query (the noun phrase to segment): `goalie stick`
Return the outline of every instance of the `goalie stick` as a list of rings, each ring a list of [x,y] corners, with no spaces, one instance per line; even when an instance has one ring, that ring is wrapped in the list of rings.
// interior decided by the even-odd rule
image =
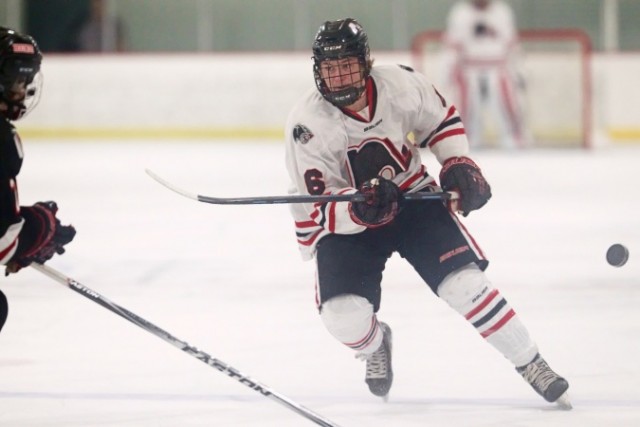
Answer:
[[[176,347],[193,357],[216,369],[264,396],[279,403],[298,414],[320,426],[327,427],[339,427],[338,425],[305,407],[280,394],[274,390],[254,380],[225,363],[173,336],[169,333],[135,314],[111,301],[97,292],[88,288],[75,280],[48,266],[32,262],[32,267],[52,279],[96,303]]]
[[[190,193],[170,183],[149,169],[145,169],[146,173],[152,178],[165,187],[181,195],[190,199],[205,203],[224,205],[265,204],[308,203],[321,203],[342,201],[355,202],[360,202],[365,201],[365,196],[358,193],[354,194],[326,195],[297,195],[275,196],[249,197],[221,198]],[[441,192],[419,192],[415,193],[407,193],[403,194],[403,200],[442,200],[457,199],[457,193]]]

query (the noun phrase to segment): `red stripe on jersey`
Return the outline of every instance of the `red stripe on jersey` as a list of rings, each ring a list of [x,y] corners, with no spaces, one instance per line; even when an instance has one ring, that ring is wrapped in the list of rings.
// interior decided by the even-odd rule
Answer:
[[[314,208],[314,211],[310,214],[310,218],[314,221],[320,216],[321,216],[321,209],[323,205],[323,203],[319,202],[313,204]],[[323,193],[326,195],[332,194],[330,193]],[[319,225],[316,222],[315,225]]]
[[[488,305],[498,294],[499,293],[497,289],[494,289],[481,303],[466,315],[465,316],[466,319],[469,320]]]
[[[464,225],[459,219],[457,215],[451,212],[451,216],[458,225],[464,232],[467,239],[473,247],[474,251],[476,251],[479,257],[485,261],[486,257],[482,250],[474,238],[469,232],[467,228]]]
[[[453,129],[439,134],[432,139],[428,144],[429,148],[433,146],[440,141],[448,137],[454,136],[457,135],[462,135],[466,134],[464,128],[459,128],[457,129]]]
[[[453,116],[456,112],[456,110],[455,106],[452,105],[449,109],[445,118],[442,122],[443,123]]]
[[[328,204],[328,212],[329,212],[327,220],[328,225],[328,229],[331,233],[335,233],[336,223],[336,213],[337,203],[335,202],[331,202],[329,203]]]
[[[329,213],[327,220],[328,226],[327,228],[330,232],[335,233],[336,221],[336,214],[337,202],[328,202],[327,205],[327,209]],[[353,190],[350,188],[346,188],[334,194],[340,195],[345,194]]]
[[[405,190],[410,187],[415,182],[420,179],[424,177],[425,170],[425,166],[421,164],[421,168],[418,172],[407,179],[400,184],[399,187],[401,190]]]
[[[369,76],[365,83],[365,88],[367,100],[368,110],[368,120],[357,112],[350,110],[346,108],[341,108],[341,110],[344,114],[349,116],[359,121],[363,122],[368,123],[374,118],[377,105],[377,88],[373,79]]]
[[[315,227],[319,225],[315,222],[311,220],[307,220],[309,221],[297,221],[295,222],[295,226],[298,228],[304,228]]]
[[[3,259],[16,245],[18,240],[17,236],[11,243],[10,245],[0,252],[0,259]]]
[[[433,136],[444,129],[440,128],[455,114],[457,113],[455,106],[451,106],[447,112],[447,114],[445,117],[435,129],[418,145],[422,148],[426,147],[427,141],[430,141]]]
[[[509,310],[505,315],[505,316],[492,327],[481,333],[482,338],[486,338],[496,332],[513,317],[515,316],[515,312],[513,309]]]

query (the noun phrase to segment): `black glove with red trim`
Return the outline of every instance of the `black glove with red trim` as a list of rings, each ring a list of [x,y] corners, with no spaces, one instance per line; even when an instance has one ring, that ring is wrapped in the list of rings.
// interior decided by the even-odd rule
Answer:
[[[471,211],[479,209],[486,204],[492,195],[490,186],[483,176],[479,167],[470,159],[466,157],[454,157],[445,161],[440,172],[440,182],[441,186],[444,191],[455,191],[459,193],[460,198],[452,203],[457,203],[457,209],[466,217]]]
[[[399,200],[401,196],[401,191],[396,184],[389,180],[382,177],[376,177],[364,182],[357,191],[365,196],[365,201],[361,202],[352,202],[350,208],[351,213],[356,222],[369,228],[375,228],[386,224],[392,221],[398,213]]]
[[[44,263],[56,254],[61,254],[65,252],[64,246],[72,241],[76,233],[75,229],[72,225],[62,226],[56,215],[58,209],[57,204],[51,200],[46,202],[39,202],[31,206],[21,207],[21,214],[25,221],[19,237],[19,244],[13,259],[6,264],[5,275],[18,272],[22,268],[28,266],[33,262]]]

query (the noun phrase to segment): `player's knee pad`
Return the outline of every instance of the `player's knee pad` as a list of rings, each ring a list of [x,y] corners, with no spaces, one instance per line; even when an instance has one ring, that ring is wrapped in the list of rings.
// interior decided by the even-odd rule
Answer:
[[[437,292],[439,297],[448,303],[454,309],[464,315],[471,309],[475,302],[481,299],[483,295],[489,292],[491,285],[484,273],[475,263],[471,263],[448,274],[439,286]]]
[[[344,294],[332,298],[322,304],[321,313],[322,321],[329,332],[342,343],[355,350],[367,354],[373,352],[378,348],[382,340],[382,335],[375,315],[373,310],[373,306],[366,298],[353,294]]]

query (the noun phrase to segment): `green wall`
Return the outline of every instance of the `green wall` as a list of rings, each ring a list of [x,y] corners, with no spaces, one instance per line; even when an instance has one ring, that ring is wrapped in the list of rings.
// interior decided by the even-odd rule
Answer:
[[[309,46],[317,29],[323,21],[349,16],[357,18],[366,28],[373,48],[385,50],[407,49],[412,36],[423,30],[443,29],[453,0],[211,0],[212,5],[213,47],[219,51],[242,50],[280,50],[303,49],[296,37],[306,39]],[[131,46],[135,49],[165,50],[169,46],[176,50],[194,50],[197,46],[195,25],[199,0],[118,0],[117,6],[120,16],[130,23]],[[599,42],[599,32],[600,0],[512,0],[521,28],[579,27],[587,30],[595,43]],[[144,24],[153,18],[156,25],[152,28]],[[179,44],[175,39],[176,33],[184,34]],[[169,27],[179,31],[166,33]],[[159,13],[166,9],[171,13]]]
[[[129,49],[133,51],[190,51],[203,50],[226,51],[283,51],[308,49],[315,32],[324,20],[350,16],[359,19],[368,31],[372,47],[379,50],[407,49],[412,36],[423,30],[444,29],[447,11],[456,0],[107,0],[108,7],[119,16],[125,26]],[[587,31],[595,48],[602,49],[602,0],[507,0],[514,8],[520,28],[580,28]],[[71,33],[78,17],[86,11],[89,0],[11,0],[0,5],[0,23],[29,29],[38,33],[42,45],[55,44],[65,31]],[[619,40],[621,50],[640,50],[640,0],[618,0],[620,33]],[[6,22],[8,16],[16,16],[7,13],[8,3],[22,6],[22,22],[18,24]],[[46,20],[45,16],[56,16],[59,18]],[[41,41],[48,31],[47,41]]]
[[[621,48],[625,50],[635,50],[640,51],[640,1],[636,0],[620,0],[620,23],[622,30],[619,35]]]

